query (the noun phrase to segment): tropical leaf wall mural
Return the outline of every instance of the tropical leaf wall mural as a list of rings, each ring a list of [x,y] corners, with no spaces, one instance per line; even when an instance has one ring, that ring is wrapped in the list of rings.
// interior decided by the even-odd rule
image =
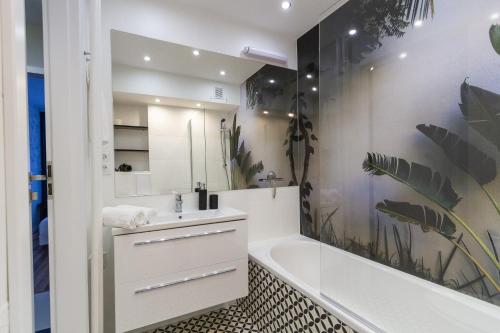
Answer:
[[[453,209],[461,199],[453,188],[448,177],[442,177],[439,172],[433,172],[429,167],[413,162],[411,164],[402,158],[390,157],[380,154],[367,153],[367,157],[363,163],[363,169],[371,174],[376,176],[387,175],[396,180],[405,184],[417,192],[429,198],[441,206],[447,209]]]
[[[241,89],[246,98],[246,104],[234,117],[233,124],[230,132],[229,149],[231,161],[231,189],[238,189],[265,187],[281,187],[289,185],[289,172],[287,164],[288,158],[285,153],[286,149],[282,145],[282,138],[288,135],[286,132],[290,117],[288,108],[297,88],[297,71],[277,66],[266,64],[244,82]],[[272,182],[266,181],[267,175],[272,172],[277,175],[278,180]],[[252,146],[252,152],[247,148]]]
[[[287,138],[283,145],[287,147],[286,156],[288,157],[292,175],[289,186],[299,186],[300,192],[301,222],[301,232],[307,236],[317,238],[314,232],[315,230],[311,205],[309,198],[314,189],[309,179],[310,165],[311,159],[315,152],[313,145],[313,141],[319,141],[314,133],[312,121],[306,116],[307,104],[304,98],[304,93],[299,93],[294,96],[292,101],[290,110],[292,114],[297,114],[297,116],[290,120],[287,132]],[[301,153],[303,163],[300,167],[302,174],[300,175],[298,171],[296,157],[296,153]],[[303,147],[299,151],[298,147]]]
[[[417,129],[429,138],[435,143],[442,148],[445,155],[458,167],[468,174],[480,185],[485,185],[493,181],[497,175],[497,171],[496,160],[466,141],[461,139],[458,135],[444,128],[433,125],[418,124]]]
[[[437,212],[426,206],[421,206],[412,204],[405,202],[398,202],[387,200],[377,204],[376,209],[404,223],[412,223],[420,226],[424,232],[433,231],[444,237],[454,244],[482,273],[495,289],[496,293],[500,292],[500,285],[496,280],[481,263],[464,248],[464,246],[456,242],[453,236],[456,230],[455,225],[447,215],[442,216]]]
[[[465,1],[355,0],[349,2],[321,24],[321,63],[319,68],[321,88],[319,134],[321,147],[315,150],[321,160],[320,189],[338,193],[333,205],[322,207],[320,235],[321,241],[495,304],[500,305],[500,180],[497,176],[500,156],[500,73],[498,69],[500,50],[500,26],[490,12],[477,11],[478,19],[470,14],[480,6],[491,8],[495,0],[480,0],[475,4]],[[347,34],[351,26],[358,29],[355,35]],[[471,35],[469,40],[462,39],[465,30]],[[353,171],[353,160],[357,161],[358,172]]]
[[[424,231],[432,230],[450,240],[474,265],[485,277],[498,294],[500,291],[500,281],[492,275],[478,259],[468,251],[464,244],[457,243],[452,239],[456,229],[455,225],[452,221],[458,222],[472,237],[488,257],[500,273],[500,263],[494,242],[491,242],[491,248],[483,238],[473,229],[469,223],[455,213],[454,209],[461,199],[453,188],[448,177],[443,178],[438,172],[434,172],[428,167],[415,163],[410,164],[402,158],[389,157],[376,153],[368,153],[363,165],[363,169],[370,174],[376,176],[386,175],[406,185],[443,209],[446,213],[441,215],[430,208],[404,202],[398,202],[387,200],[376,205],[376,209],[402,222],[419,224]],[[438,126],[432,125],[418,124],[417,129],[439,146],[449,160],[475,180],[500,215],[500,206],[495,198],[485,186],[496,178],[497,174],[496,160],[469,143],[463,140],[456,134]],[[465,79],[460,88],[461,103],[459,107],[468,125],[474,129],[486,140],[500,150],[500,95],[484,89],[468,84]]]
[[[494,180],[497,175],[497,168],[495,159],[489,156],[471,144],[461,139],[458,135],[438,126],[419,124],[416,128],[435,143],[441,147],[444,153],[457,167],[461,169],[475,180],[495,207],[500,215],[500,206],[495,198],[487,188],[486,185]]]
[[[491,43],[493,47],[493,48],[496,52],[496,53],[500,55],[500,25],[496,24],[495,24],[490,27],[490,29],[489,34]]]
[[[462,113],[469,125],[485,138],[495,145],[500,152],[500,95],[478,87],[469,85],[465,79],[460,88],[462,102],[460,105],[460,109]]]
[[[434,0],[398,0],[398,5],[403,7],[404,11],[406,15],[406,19],[409,19],[413,23],[418,19],[422,20],[428,18],[429,14],[434,15]]]
[[[245,148],[245,140],[240,141],[241,129],[241,125],[237,125],[237,116],[235,113],[233,120],[232,128],[229,133],[231,170],[231,189],[235,190],[256,187],[253,183],[254,177],[259,173],[263,171],[264,167],[262,160],[254,164],[253,161],[251,152]]]
[[[431,230],[447,238],[452,238],[456,231],[456,226],[446,214],[442,215],[427,206],[416,205],[405,202],[398,202],[387,200],[381,202],[376,205],[376,209],[402,222],[415,224],[420,226],[425,233]]]

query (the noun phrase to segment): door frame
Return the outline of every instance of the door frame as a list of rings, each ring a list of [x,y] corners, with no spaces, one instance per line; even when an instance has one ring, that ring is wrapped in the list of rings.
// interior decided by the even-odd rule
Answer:
[[[24,1],[8,0],[1,0],[0,6],[1,41],[2,53],[2,75],[4,99],[3,103],[3,155],[5,191],[4,196],[5,212],[4,223],[6,230],[7,248],[7,265],[9,320],[10,332],[32,332],[34,328],[33,293],[32,262],[32,245],[28,174],[29,170],[28,126],[27,103],[26,44]]]
[[[0,333],[8,333],[9,328],[8,305],[8,289],[7,276],[8,272],[7,267],[7,234],[6,218],[5,173],[4,151],[3,108],[3,82],[2,69],[3,65],[2,54],[3,43],[1,42],[2,38],[2,19],[0,16]]]

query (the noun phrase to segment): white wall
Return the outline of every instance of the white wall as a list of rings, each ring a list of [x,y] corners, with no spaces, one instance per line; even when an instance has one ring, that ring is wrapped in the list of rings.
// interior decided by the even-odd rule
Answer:
[[[250,26],[243,23],[229,21],[186,6],[181,7],[168,1],[158,0],[108,0],[103,2],[103,25],[105,30],[114,29],[180,44],[206,50],[239,57],[244,47],[250,45],[257,48],[270,50],[287,55],[289,60],[289,68],[296,69],[296,40],[286,38],[281,35]],[[105,32],[105,38],[109,38],[109,32]]]
[[[204,114],[203,110],[151,105],[148,108],[150,151],[150,164],[152,179],[153,194],[168,194],[174,191],[183,193],[192,191],[191,185],[198,181],[205,182],[205,152],[204,129]],[[193,181],[191,177],[191,162],[193,166]],[[193,161],[191,161],[191,139],[193,152],[192,150]],[[191,134],[189,127],[191,122]]]
[[[213,102],[239,105],[239,85],[213,81],[154,70],[149,70],[118,64],[113,64],[113,71],[112,75],[113,87],[113,92],[148,95],[151,96],[172,98],[205,102]],[[224,89],[225,97],[223,101],[214,100],[214,90],[216,86]]]
[[[149,191],[138,192],[156,195],[169,194],[173,191],[184,193],[192,191],[192,186],[198,182],[205,183],[210,191],[228,190],[227,181],[223,166],[220,131],[221,118],[230,119],[232,115],[225,111],[193,109],[179,107],[152,105],[146,106],[136,105],[114,104],[114,111],[115,123],[119,122],[125,124],[149,126],[147,131],[115,129],[114,142],[115,148],[131,147],[137,149],[149,148],[149,153],[123,152],[115,152],[115,167],[122,163],[126,163],[132,166],[134,171],[147,170],[149,175],[140,172],[140,178],[149,177]],[[137,173],[124,172],[126,173],[115,173],[115,193],[118,196],[137,195]],[[192,159],[193,174],[191,176],[191,157]]]
[[[205,129],[206,151],[206,183],[209,191],[220,191],[229,190],[228,182],[226,176],[223,165],[223,159],[221,143],[221,133],[220,128],[222,119],[226,119],[226,128],[231,125],[231,120],[233,116],[234,112],[225,112],[213,110],[207,110],[205,114]],[[227,149],[226,156],[227,170],[230,181],[231,178],[231,172],[229,162],[230,155],[229,148],[229,134],[226,130],[226,140],[225,144]]]
[[[2,75],[3,62],[2,59],[2,47],[0,47],[0,190],[0,269],[0,333],[8,333],[8,294],[7,271],[7,237],[6,204],[5,181],[4,129],[3,98],[4,94],[3,89],[3,83],[4,79]],[[2,27],[0,24],[0,36],[2,36]]]
[[[148,114],[146,105],[136,104],[115,103],[113,106],[113,112],[114,124],[122,125],[139,126],[148,126]]]

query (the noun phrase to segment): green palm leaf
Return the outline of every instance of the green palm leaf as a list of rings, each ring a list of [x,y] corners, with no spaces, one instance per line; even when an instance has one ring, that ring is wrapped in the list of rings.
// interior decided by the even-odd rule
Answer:
[[[471,176],[479,185],[484,185],[494,180],[497,175],[496,161],[469,143],[461,139],[458,135],[438,126],[419,124],[416,128],[442,148],[446,156],[456,165]]]
[[[376,205],[376,209],[404,223],[410,223],[420,225],[423,231],[433,231],[443,236],[451,242],[475,265],[494,287],[498,293],[500,291],[500,286],[486,269],[482,266],[480,262],[467,251],[453,236],[456,231],[456,226],[447,215],[440,215],[429,207],[411,204],[406,202],[397,202],[388,200],[384,200],[384,202],[380,202]],[[498,268],[498,261],[496,261],[497,266]]]
[[[405,202],[400,202],[385,200],[376,204],[376,209],[402,222],[415,224],[420,226],[424,232],[433,231],[438,233],[448,238],[453,238],[453,235],[456,231],[456,226],[446,214],[442,215],[427,206],[416,205]]]
[[[411,165],[405,160],[401,158],[391,157],[375,153],[367,153],[367,157],[363,163],[363,169],[373,175],[387,175],[398,181],[403,183],[410,187],[417,192],[434,201],[446,209],[451,210],[456,206],[461,199],[453,188],[448,177],[443,178],[439,172],[433,172],[429,167],[416,163],[411,163]]]
[[[252,158],[251,151],[247,151],[246,149],[244,140],[240,143],[241,126],[236,126],[237,117],[235,113],[233,120],[232,128],[229,133],[230,137],[230,155],[232,172],[233,182],[233,189],[237,189],[243,186],[242,181],[244,179],[247,187],[257,173],[262,172],[264,168],[262,161],[252,164]]]
[[[422,20],[428,17],[429,11],[434,16],[434,0],[398,0],[398,6],[402,6],[406,15],[406,19],[410,20],[413,24],[416,20],[418,18]]]
[[[496,24],[491,26],[489,32],[491,43],[495,51],[500,55],[500,25]]]
[[[235,114],[233,118],[232,130],[229,131],[230,141],[230,159],[232,160],[236,158],[237,158],[238,149],[241,127],[237,125],[237,115]]]
[[[248,184],[258,173],[259,173],[263,171],[264,167],[262,161],[259,161],[258,163],[251,165],[248,169],[245,174],[245,179]]]
[[[461,97],[462,103],[459,104],[461,111],[469,125],[480,133],[484,137],[496,146],[500,152],[500,95],[491,92],[475,86],[469,85],[465,80],[461,86]]]

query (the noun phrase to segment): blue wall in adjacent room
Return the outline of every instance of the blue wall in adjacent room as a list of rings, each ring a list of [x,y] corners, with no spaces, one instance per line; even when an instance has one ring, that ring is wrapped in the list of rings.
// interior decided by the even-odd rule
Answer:
[[[44,79],[43,75],[29,73],[27,78],[28,82],[28,99],[29,121],[29,133],[30,155],[30,170],[32,174],[41,174],[45,168],[42,166],[43,156],[41,134],[45,124],[41,124],[41,117],[40,113],[45,113],[44,84]],[[41,182],[32,182],[32,191],[35,191],[39,193],[39,199],[32,202],[32,216],[33,232],[38,231],[38,225],[43,217],[44,213],[41,209],[42,201],[42,188],[45,184]]]

